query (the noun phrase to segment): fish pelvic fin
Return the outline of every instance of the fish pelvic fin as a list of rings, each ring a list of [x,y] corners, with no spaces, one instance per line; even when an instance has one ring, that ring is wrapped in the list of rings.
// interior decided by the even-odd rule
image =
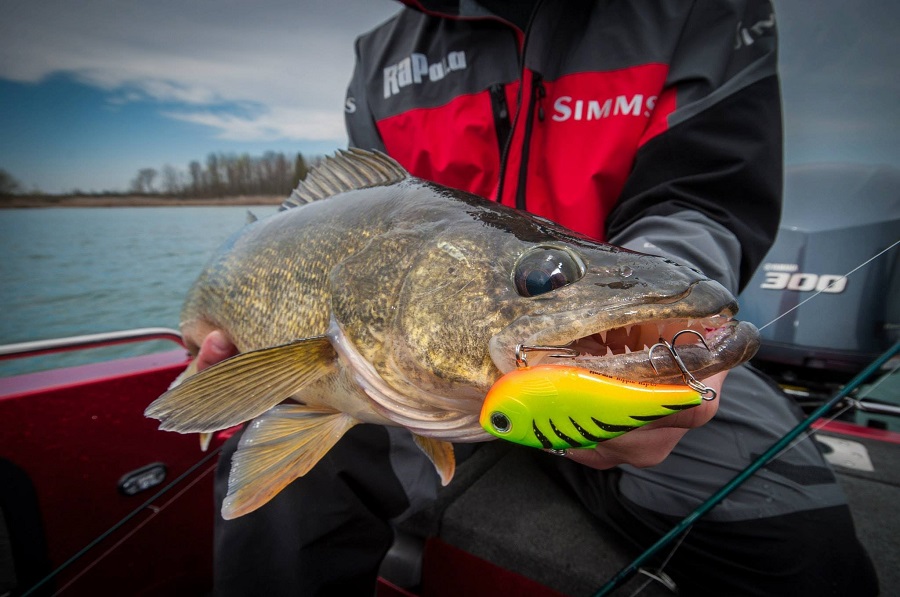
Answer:
[[[333,371],[337,355],[329,340],[324,335],[297,341],[287,344],[240,354],[216,364],[184,380],[151,403],[144,412],[145,416],[161,420],[160,429],[182,433],[207,433],[227,428],[254,418],[297,393],[304,386]]]
[[[207,452],[210,444],[213,437],[213,433],[200,433],[199,438],[200,448],[203,453]]]
[[[451,443],[415,434],[413,434],[414,441],[417,445],[433,464],[441,479],[442,486],[447,486],[454,476],[456,466],[454,449]]]
[[[223,518],[232,519],[253,511],[265,504],[293,480],[306,474],[337,442],[358,421],[346,413],[330,409],[314,408],[302,405],[284,404],[275,407],[251,422],[245,430],[232,460],[227,492],[221,511]]]
[[[305,205],[340,193],[369,187],[390,185],[410,177],[409,173],[397,162],[383,153],[353,148],[347,150],[340,150],[332,157],[326,157],[320,165],[310,171],[306,177],[283,203],[280,209],[284,210]]]

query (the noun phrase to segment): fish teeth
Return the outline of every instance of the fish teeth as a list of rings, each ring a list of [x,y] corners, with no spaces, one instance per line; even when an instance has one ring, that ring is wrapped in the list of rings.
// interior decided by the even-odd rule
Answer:
[[[726,324],[732,318],[720,314],[705,318],[699,321],[700,325],[702,325],[705,331],[708,331],[716,329]]]
[[[611,349],[611,348],[607,346],[607,353],[603,356],[606,357],[614,356],[614,354]]]
[[[633,325],[629,325],[624,327],[626,336],[630,336]]]
[[[625,354],[630,354],[632,351],[627,344],[624,346],[625,350]]]
[[[607,336],[608,330],[603,330],[599,333],[603,344],[605,345]]]

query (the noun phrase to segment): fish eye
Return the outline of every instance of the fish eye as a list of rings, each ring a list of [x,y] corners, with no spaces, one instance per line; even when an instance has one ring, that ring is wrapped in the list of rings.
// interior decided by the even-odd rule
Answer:
[[[582,278],[585,271],[585,267],[579,258],[571,252],[561,248],[543,246],[534,248],[523,255],[516,264],[514,275],[514,280],[517,292],[523,297],[531,297],[544,294],[573,283]]]
[[[505,433],[509,432],[512,426],[510,419],[502,412],[497,411],[490,414],[490,420],[491,426],[499,433]]]

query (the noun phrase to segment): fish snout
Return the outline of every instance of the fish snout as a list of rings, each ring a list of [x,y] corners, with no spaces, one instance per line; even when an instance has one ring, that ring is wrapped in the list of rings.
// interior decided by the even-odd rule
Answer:
[[[731,291],[696,268],[675,261],[665,257],[650,255],[641,256],[641,273],[650,288],[656,288],[659,297],[669,297],[658,302],[663,303],[684,301],[690,304],[695,314],[703,313],[710,314],[716,313],[730,317],[737,313],[738,307],[736,299]]]

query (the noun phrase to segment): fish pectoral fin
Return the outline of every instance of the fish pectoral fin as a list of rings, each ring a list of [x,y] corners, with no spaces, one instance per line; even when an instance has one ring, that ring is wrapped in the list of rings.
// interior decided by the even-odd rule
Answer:
[[[232,459],[227,494],[222,505],[222,516],[226,519],[232,519],[257,509],[266,503],[293,480],[306,474],[337,442],[358,421],[346,413],[330,409],[316,408],[301,405],[285,404],[275,407],[252,421],[246,428]]]
[[[336,352],[327,338],[323,336],[300,340],[287,344],[240,354],[216,364],[180,382],[149,405],[145,411],[145,416],[161,420],[160,429],[185,433],[204,433],[224,429],[254,418],[298,392],[301,388],[333,370],[336,359]]]
[[[451,443],[415,434],[412,435],[416,444],[429,459],[433,464],[440,477],[443,486],[448,485],[454,476],[456,466],[454,449]]]
[[[190,377],[197,374],[197,359],[193,359],[189,364],[184,371],[177,376],[171,383],[167,389],[171,390],[178,386]],[[201,452],[207,452],[213,436],[213,433],[199,433],[199,443]]]

